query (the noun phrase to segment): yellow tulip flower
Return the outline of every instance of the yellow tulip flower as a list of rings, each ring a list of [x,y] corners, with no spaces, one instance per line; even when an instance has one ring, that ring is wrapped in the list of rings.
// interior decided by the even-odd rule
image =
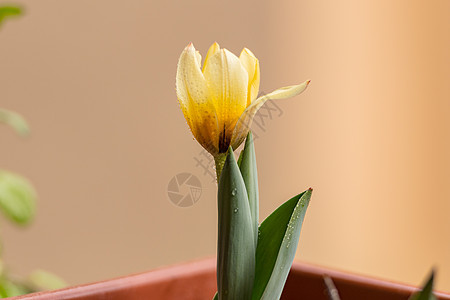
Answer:
[[[259,90],[260,78],[259,61],[249,49],[244,48],[238,57],[226,49],[221,49],[216,42],[209,48],[202,69],[201,62],[201,56],[191,43],[185,49],[180,56],[177,69],[176,84],[177,97],[186,120],[195,138],[217,160],[223,160],[229,147],[236,149],[244,140],[247,135],[254,117],[257,112],[267,100],[292,97],[304,91],[308,85],[309,81],[296,85],[282,88],[257,98]]]

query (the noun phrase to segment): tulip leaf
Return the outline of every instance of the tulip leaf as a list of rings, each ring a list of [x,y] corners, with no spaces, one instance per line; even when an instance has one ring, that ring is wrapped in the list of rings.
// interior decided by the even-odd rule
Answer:
[[[251,295],[253,286],[255,266],[255,248],[252,221],[246,188],[245,184],[234,156],[232,148],[230,146],[228,153],[220,178],[218,188],[218,241],[217,272],[218,297],[220,300],[227,299],[251,299]]]
[[[302,224],[311,196],[312,190],[310,189],[292,198],[283,204],[268,217],[264,220],[259,228],[259,236],[256,254],[256,263],[254,289],[252,295],[252,299],[257,300],[261,299],[270,300],[279,299],[292,264],[296,251]]]
[[[18,133],[23,136],[29,134],[29,128],[27,123],[24,118],[20,115],[14,112],[8,110],[2,109],[0,109],[0,123],[3,123],[12,127]]]
[[[218,299],[218,294],[217,291],[212,300],[218,300],[219,298]]]
[[[19,175],[6,171],[0,170],[0,208],[9,219],[19,224],[26,224],[31,220],[35,212],[35,208],[36,194],[34,189],[30,183],[26,179]]]
[[[4,19],[21,15],[22,11],[23,10],[19,7],[13,6],[1,6],[0,9],[0,26]]]
[[[421,291],[414,294],[408,299],[410,300],[435,300],[436,298],[433,294],[433,293],[434,271],[432,269],[431,273],[428,278]]]
[[[258,234],[259,218],[259,205],[258,182],[256,160],[253,137],[250,131],[247,136],[244,148],[241,152],[240,157],[241,161],[239,165],[240,170],[246,187],[249,203],[252,218],[253,228],[255,240],[255,245],[257,245]]]
[[[242,159],[244,152],[243,150],[242,150],[239,155],[237,162],[237,163],[240,168],[242,160]]]

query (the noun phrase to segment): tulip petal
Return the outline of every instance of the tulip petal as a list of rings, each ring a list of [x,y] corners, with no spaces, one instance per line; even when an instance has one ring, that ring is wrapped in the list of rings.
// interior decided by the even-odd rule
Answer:
[[[295,96],[299,94],[304,91],[307,87],[310,81],[308,80],[299,85],[290,86],[281,88],[274,91],[268,94],[262,96],[255,100],[243,113],[240,117],[234,129],[232,138],[231,142],[231,146],[235,149],[242,143],[246,136],[251,126],[254,117],[257,112],[263,105],[269,99],[273,100],[287,98]]]
[[[208,58],[205,65],[204,74],[206,80],[211,94],[214,100],[218,119],[219,137],[218,142],[220,154],[226,152],[230,144],[235,125],[241,115],[247,107],[247,100],[248,78],[247,72],[241,63],[238,57],[225,49],[222,49]]]
[[[248,90],[247,103],[247,107],[250,106],[251,102],[256,99],[259,91],[260,81],[260,72],[259,61],[249,49],[244,48],[241,53],[239,58],[242,64],[247,71],[248,75]]]
[[[218,137],[217,116],[214,105],[211,100],[211,95],[206,81],[200,69],[201,58],[192,44],[189,44],[182,53],[179,59],[176,80],[176,87],[178,100],[186,120],[194,136],[201,145],[213,155],[217,154],[218,148],[217,135]]]
[[[196,58],[199,65],[200,67],[201,65],[202,58],[200,53],[197,49],[196,54]]]
[[[220,47],[218,43],[216,42],[213,44],[212,44],[208,51],[206,56],[205,59],[202,71],[203,73],[205,69],[205,67],[209,58],[215,54],[220,51]]]

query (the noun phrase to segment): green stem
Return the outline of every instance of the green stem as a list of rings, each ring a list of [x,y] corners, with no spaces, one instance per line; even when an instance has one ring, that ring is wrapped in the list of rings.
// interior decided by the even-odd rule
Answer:
[[[220,176],[226,159],[227,153],[219,153],[218,155],[214,157],[216,169],[216,176],[217,182],[219,182]]]

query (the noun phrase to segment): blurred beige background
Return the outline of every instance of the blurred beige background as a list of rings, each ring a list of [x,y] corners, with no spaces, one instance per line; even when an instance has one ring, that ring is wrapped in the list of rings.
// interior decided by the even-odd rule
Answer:
[[[178,56],[191,40],[204,55],[214,40],[237,54],[244,46],[251,49],[262,62],[262,92],[311,79],[312,83],[304,94],[293,99],[276,102],[284,113],[267,122],[263,129],[255,128],[261,199],[261,219],[285,200],[309,187],[314,187],[313,198],[303,228],[297,260],[412,284],[419,284],[432,266],[438,268],[438,288],[450,291],[450,119],[450,1],[281,1],[153,1],[21,0],[27,15],[5,24],[0,33],[0,106],[21,112],[32,125],[32,137],[24,141],[6,127],[0,128],[0,166],[31,178],[39,193],[38,215],[31,227],[19,229],[1,220],[1,234],[8,266],[21,275],[37,268],[45,268],[60,275],[72,284],[94,281],[214,255],[216,238],[216,187],[196,164],[201,148],[192,138],[177,103],[175,92],[175,75]],[[193,207],[181,209],[172,204],[167,198],[167,183],[179,172],[190,172],[201,180],[203,187],[201,199]]]

